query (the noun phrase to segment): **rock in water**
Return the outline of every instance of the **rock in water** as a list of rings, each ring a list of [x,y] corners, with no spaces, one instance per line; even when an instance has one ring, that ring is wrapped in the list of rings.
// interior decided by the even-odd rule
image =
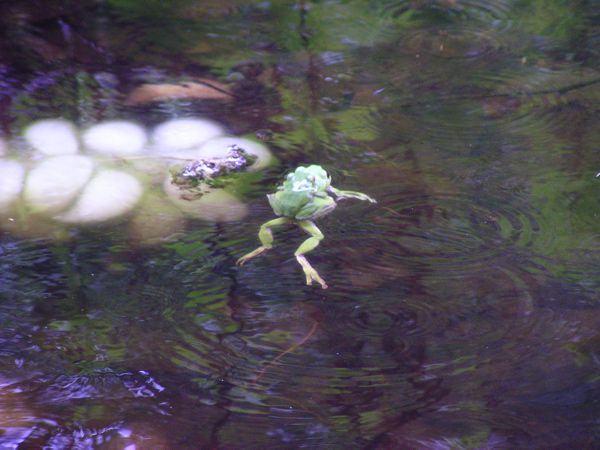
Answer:
[[[160,154],[181,150],[189,149],[200,145],[213,138],[224,134],[224,129],[219,125],[209,120],[188,118],[186,119],[177,119],[166,122],[156,127],[152,136],[154,150]]]
[[[24,133],[24,137],[31,146],[42,154],[49,156],[74,154],[78,153],[79,147],[77,135],[74,126],[70,122],[59,119],[48,119],[38,121],[27,127]]]
[[[74,206],[66,212],[55,216],[56,219],[64,222],[77,223],[102,222],[120,216],[133,208],[141,197],[142,187],[138,180],[125,172],[114,170],[102,170],[88,184]]]
[[[0,213],[4,212],[18,197],[22,189],[25,172],[24,167],[16,161],[8,160],[0,160]]]
[[[173,179],[173,183],[183,187],[196,187],[200,182],[204,182],[213,187],[215,179],[233,173],[243,171],[250,166],[256,161],[257,157],[248,153],[243,149],[236,145],[230,145],[227,152],[226,157],[195,160],[185,166],[180,170],[172,171]]]
[[[98,124],[91,127],[83,133],[82,139],[86,148],[93,152],[106,155],[122,156],[126,156],[138,154],[142,152],[147,142],[147,137],[144,128],[134,123],[125,121],[111,121]]]
[[[265,168],[272,162],[273,156],[267,147],[257,142],[248,139],[236,137],[225,136],[212,139],[208,141],[198,149],[196,155],[197,159],[227,158],[230,148],[233,146],[239,147],[249,154],[256,156],[256,160],[246,169],[250,171],[256,171]]]
[[[241,220],[248,215],[248,207],[233,195],[220,188],[211,188],[206,185],[201,186],[203,195],[192,199],[188,199],[183,191],[176,185],[171,182],[171,177],[167,177],[163,185],[168,198],[185,213],[191,216],[212,222],[228,222]]]
[[[66,208],[77,196],[91,177],[94,167],[93,161],[88,157],[77,155],[57,156],[43,160],[28,173],[25,189],[25,199],[27,204],[33,212],[39,212],[49,214],[54,214]]]

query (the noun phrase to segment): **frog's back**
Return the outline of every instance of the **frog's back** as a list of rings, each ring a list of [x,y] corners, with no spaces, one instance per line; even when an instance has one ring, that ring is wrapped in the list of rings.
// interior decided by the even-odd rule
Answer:
[[[298,192],[281,190],[275,193],[267,195],[270,204],[275,214],[278,216],[294,218],[296,215],[309,200],[310,199],[305,192]]]

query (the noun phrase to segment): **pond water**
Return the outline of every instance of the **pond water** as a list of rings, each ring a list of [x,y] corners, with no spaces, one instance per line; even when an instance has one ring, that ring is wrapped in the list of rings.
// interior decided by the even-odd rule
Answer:
[[[22,131],[37,119],[62,118],[82,129],[106,120],[129,120],[150,129],[173,118],[201,117],[221,124],[229,134],[262,139],[278,160],[237,188],[244,213],[228,216],[171,215],[161,196],[163,184],[146,176],[142,203],[121,218],[95,224],[62,224],[20,211],[2,215],[0,228],[0,448],[152,449],[239,448],[594,448],[600,445],[600,180],[595,177],[600,168],[600,3],[559,0],[287,1],[103,1],[9,2],[0,6],[0,122],[5,158],[23,158]],[[285,174],[303,163],[325,166],[337,188],[364,191],[378,200],[377,204],[348,200],[317,223],[326,237],[308,257],[330,287],[307,286],[292,253],[306,236],[294,227],[275,230],[275,249],[239,268],[234,261],[258,245],[258,226],[274,217],[266,199]]]

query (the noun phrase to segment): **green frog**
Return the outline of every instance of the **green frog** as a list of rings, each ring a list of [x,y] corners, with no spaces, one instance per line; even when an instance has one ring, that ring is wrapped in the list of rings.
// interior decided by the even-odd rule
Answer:
[[[310,286],[314,280],[325,290],[328,286],[308,261],[304,255],[318,246],[324,236],[313,221],[333,211],[337,205],[337,200],[351,198],[376,203],[376,200],[361,192],[340,190],[331,186],[331,178],[320,165],[311,165],[307,167],[299,167],[293,172],[288,174],[282,185],[278,186],[277,192],[267,195],[268,200],[274,212],[279,218],[268,221],[261,226],[258,235],[262,246],[236,260],[238,265],[242,265],[253,258],[272,248],[273,242],[272,227],[288,224],[295,224],[311,235],[298,248],[294,254],[306,277],[306,284]]]

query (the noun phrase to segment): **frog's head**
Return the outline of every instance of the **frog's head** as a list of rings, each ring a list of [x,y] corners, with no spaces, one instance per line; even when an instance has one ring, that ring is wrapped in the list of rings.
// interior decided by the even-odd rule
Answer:
[[[329,187],[331,180],[326,171],[320,166],[316,165],[312,165],[307,167],[299,167],[293,172],[287,175],[286,179],[280,189],[282,190],[298,192],[324,192]]]

